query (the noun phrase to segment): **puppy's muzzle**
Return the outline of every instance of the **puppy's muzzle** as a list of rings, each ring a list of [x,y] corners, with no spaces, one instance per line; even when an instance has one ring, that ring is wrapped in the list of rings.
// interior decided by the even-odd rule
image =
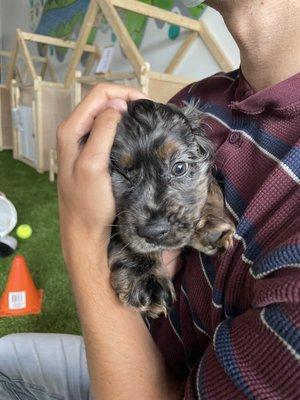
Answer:
[[[165,239],[169,232],[171,226],[168,220],[164,218],[157,218],[137,228],[137,234],[142,238],[146,239],[148,242],[157,244],[159,243],[164,239]]]

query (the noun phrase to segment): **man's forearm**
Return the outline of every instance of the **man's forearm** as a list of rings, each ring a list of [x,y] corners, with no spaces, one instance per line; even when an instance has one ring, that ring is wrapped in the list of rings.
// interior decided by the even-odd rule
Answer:
[[[112,400],[143,399],[152,400],[166,399],[170,400],[179,398],[179,388],[168,372],[163,359],[140,315],[134,310],[124,306],[118,300],[109,283],[109,273],[106,247],[104,242],[101,250],[98,238],[91,236],[88,241],[79,235],[68,239],[68,251],[67,262],[81,322],[85,342],[93,395],[95,400],[99,399]]]

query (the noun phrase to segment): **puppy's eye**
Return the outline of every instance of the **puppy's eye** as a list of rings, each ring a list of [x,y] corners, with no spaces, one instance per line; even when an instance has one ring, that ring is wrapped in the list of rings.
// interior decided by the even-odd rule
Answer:
[[[186,162],[178,162],[174,164],[171,171],[174,176],[181,176],[185,174],[187,172],[188,168],[188,163]]]

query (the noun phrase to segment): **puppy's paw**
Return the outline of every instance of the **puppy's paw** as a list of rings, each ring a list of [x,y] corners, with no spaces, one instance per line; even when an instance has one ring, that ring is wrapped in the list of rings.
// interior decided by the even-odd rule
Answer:
[[[208,247],[209,247],[208,251],[214,251],[214,253],[209,253],[211,254],[222,253],[229,249],[233,246],[233,236],[235,232],[235,230],[231,224],[230,224],[225,223],[220,226],[219,226],[217,231],[207,232],[207,240],[209,244]]]
[[[140,276],[127,276],[128,279],[120,278],[120,274],[112,272],[111,277],[111,282],[113,287],[121,302],[140,311],[144,315],[155,318],[162,314],[166,316],[168,311],[175,299],[175,294],[173,285],[171,281],[162,275],[148,274],[144,274]]]
[[[140,286],[137,290],[138,298],[138,303],[137,308],[139,308],[142,314],[152,318],[157,318],[160,314],[164,314],[166,316],[173,303],[175,300],[175,293],[173,285],[171,281],[167,278],[163,276],[149,275],[142,280],[139,285]]]
[[[235,231],[235,229],[232,223],[222,222],[221,224],[213,225],[208,224],[195,234],[192,241],[191,245],[198,250],[208,255],[222,254],[233,246],[233,238]]]

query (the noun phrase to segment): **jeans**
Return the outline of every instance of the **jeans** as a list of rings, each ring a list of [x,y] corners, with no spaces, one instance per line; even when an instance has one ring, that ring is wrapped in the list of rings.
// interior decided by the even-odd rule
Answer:
[[[0,400],[90,400],[89,383],[89,379],[84,344],[82,337],[73,335],[59,334],[43,334],[26,333],[22,334],[13,334],[0,338]]]

